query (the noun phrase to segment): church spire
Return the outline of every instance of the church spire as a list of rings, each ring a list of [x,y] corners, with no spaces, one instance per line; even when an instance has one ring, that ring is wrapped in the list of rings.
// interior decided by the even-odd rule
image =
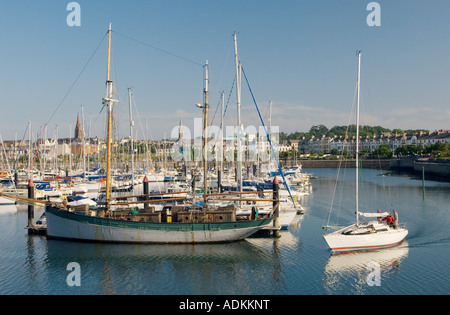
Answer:
[[[179,133],[179,139],[183,139],[184,138],[184,134],[182,122],[182,118],[180,117]]]
[[[75,133],[74,138],[77,139],[81,139],[83,138],[83,134],[80,122],[79,115],[78,113],[77,117],[77,121],[75,129]]]

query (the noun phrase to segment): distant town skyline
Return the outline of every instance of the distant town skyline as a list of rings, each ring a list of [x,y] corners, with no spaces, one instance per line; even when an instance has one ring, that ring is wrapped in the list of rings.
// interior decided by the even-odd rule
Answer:
[[[328,127],[350,124],[356,81],[356,51],[362,49],[361,124],[388,128],[437,130],[450,128],[450,43],[448,39],[450,2],[446,0],[348,1],[246,0],[221,0],[208,2],[197,0],[118,1],[105,3],[101,1],[76,1],[78,6],[67,7],[71,1],[26,2],[6,0],[0,4],[0,25],[5,31],[0,36],[3,43],[0,58],[3,62],[0,83],[1,106],[0,133],[3,139],[27,139],[26,130],[30,120],[34,135],[47,123],[47,138],[54,134],[57,126],[59,136],[68,138],[74,134],[75,118],[84,107],[84,125],[92,137],[105,135],[104,113],[101,103],[105,93],[106,63],[106,45],[105,36],[108,26],[112,22],[113,40],[112,77],[119,103],[116,109],[117,125],[120,138],[129,135],[127,88],[133,88],[133,118],[138,138],[166,139],[182,118],[185,127],[194,130],[194,118],[201,119],[201,111],[194,106],[203,100],[203,65],[207,59],[210,67],[210,122],[219,127],[220,95],[224,91],[227,105],[225,126],[236,125],[236,88],[234,84],[234,51],[232,33],[237,32],[238,52],[264,121],[268,124],[268,102],[273,101],[272,124],[287,133],[308,131],[311,126],[322,124]],[[244,126],[261,124],[246,83],[242,79],[242,121]],[[369,3],[378,3],[379,11],[371,7]]]
[[[189,139],[199,139],[202,137],[201,132],[201,118],[195,118],[196,122],[192,130],[180,120],[178,125],[174,127],[161,138],[157,139],[152,139],[144,137],[139,137],[138,133],[132,138],[138,140],[158,141],[167,140],[174,140],[182,138]],[[273,134],[284,134],[285,136],[302,135],[306,136],[311,135],[317,136],[326,135],[342,135],[342,129],[347,128],[350,134],[355,132],[354,128],[348,128],[355,125],[353,122],[346,126],[342,125],[334,125],[329,128],[323,124],[315,125],[304,131],[299,131],[287,132],[283,130],[278,126],[272,126],[272,130]],[[364,134],[379,135],[386,133],[390,133],[394,134],[398,132],[405,133],[411,135],[417,133],[428,133],[447,131],[450,131],[446,129],[426,129],[420,128],[406,129],[396,128],[392,129],[381,126],[374,126],[364,125],[360,127],[360,135],[364,136]],[[85,139],[90,139],[103,138],[96,135],[89,135],[89,127],[85,125],[84,133],[79,114],[77,114],[75,122],[70,125],[73,129],[67,136],[60,136],[58,133],[58,140],[66,139],[81,140],[85,133]],[[260,134],[264,138],[265,130],[269,131],[269,126],[265,125],[266,129],[262,126],[254,126],[244,127],[243,133],[254,135]],[[37,137],[41,136],[41,139],[53,139],[57,136],[56,132],[45,132],[42,134],[38,131],[34,131],[33,136],[33,141],[38,141]],[[235,137],[236,126],[224,126],[224,139]],[[210,125],[208,135],[209,138],[219,138],[220,130],[220,126]],[[28,140],[28,133],[21,139],[2,139],[6,142]],[[116,136],[115,139],[129,139],[131,134],[125,134]],[[368,133],[367,129],[375,130]],[[339,131],[332,131],[337,128]],[[227,128],[229,133],[227,136]],[[327,130],[320,130],[324,128]]]

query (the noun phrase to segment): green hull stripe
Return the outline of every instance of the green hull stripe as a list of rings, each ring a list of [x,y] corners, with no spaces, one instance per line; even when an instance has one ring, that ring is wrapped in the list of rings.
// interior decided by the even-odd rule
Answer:
[[[93,225],[131,229],[151,230],[166,231],[214,231],[234,229],[248,228],[262,226],[269,224],[271,222],[272,218],[258,220],[215,223],[164,223],[142,222],[138,222],[105,218],[93,217],[74,213],[47,206],[45,211],[56,216],[81,223]]]

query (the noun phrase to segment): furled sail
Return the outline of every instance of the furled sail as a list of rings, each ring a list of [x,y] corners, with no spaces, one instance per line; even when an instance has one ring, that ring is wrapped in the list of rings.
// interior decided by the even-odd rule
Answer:
[[[377,217],[385,217],[390,214],[388,212],[378,213],[365,213],[359,212],[358,214],[359,216],[370,217],[374,218]]]

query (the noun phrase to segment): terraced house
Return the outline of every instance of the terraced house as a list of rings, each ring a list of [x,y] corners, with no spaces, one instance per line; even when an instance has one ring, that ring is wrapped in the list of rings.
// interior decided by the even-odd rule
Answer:
[[[384,133],[370,137],[360,137],[360,148],[370,153],[382,145],[388,146],[391,151],[395,151],[399,147],[407,145],[420,145],[425,146],[434,144],[439,142],[450,143],[450,130],[441,130],[427,133],[407,134],[406,133],[402,134]],[[331,153],[335,148],[340,155],[345,151],[349,154],[355,154],[356,138],[352,137],[337,136],[331,137],[323,135],[322,137],[313,137],[309,139],[304,138],[298,141],[298,151],[302,154],[309,153],[326,154]]]

